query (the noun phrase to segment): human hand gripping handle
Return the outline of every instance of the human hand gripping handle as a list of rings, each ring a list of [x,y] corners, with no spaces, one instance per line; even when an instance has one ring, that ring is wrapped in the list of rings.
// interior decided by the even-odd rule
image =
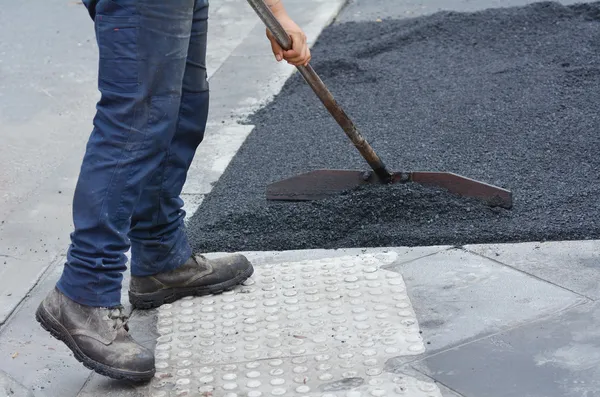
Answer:
[[[249,3],[267,27],[266,31],[267,37],[270,41],[273,53],[278,61],[286,60],[290,64],[296,66],[307,66],[311,58],[310,50],[308,46],[306,36],[302,29],[290,18],[285,9],[281,0],[248,0]]]

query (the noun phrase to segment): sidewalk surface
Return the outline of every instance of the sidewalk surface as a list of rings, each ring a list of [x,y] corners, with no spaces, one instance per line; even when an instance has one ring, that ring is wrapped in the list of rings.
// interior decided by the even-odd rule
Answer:
[[[70,227],[70,203],[80,161],[90,126],[95,98],[95,52],[92,26],[80,4],[51,0],[33,8],[17,2],[0,11],[0,37],[0,71],[0,95],[0,127],[5,144],[0,151],[0,396],[71,397],[263,396],[552,397],[600,397],[600,241],[581,241],[461,246],[362,248],[327,250],[247,252],[257,272],[241,287],[218,296],[184,299],[156,310],[133,312],[130,324],[134,338],[157,351],[157,376],[149,384],[139,386],[111,380],[91,373],[77,362],[67,348],[48,335],[34,320],[33,311],[59,278]],[[211,11],[209,71],[213,99],[206,141],[201,145],[185,189],[186,208],[191,215],[202,203],[254,126],[238,123],[275,96],[294,69],[274,62],[262,26],[243,0],[214,0]],[[337,16],[335,23],[424,15],[443,9],[461,11],[526,4],[530,1],[445,1],[351,0],[339,15],[344,0],[286,0],[287,7],[314,43],[321,29]],[[72,23],[67,27],[55,27],[66,15]],[[39,24],[23,25],[22,20],[40,20]],[[25,27],[18,37],[15,27]],[[60,57],[51,48],[62,48]],[[126,287],[122,302],[127,303]]]

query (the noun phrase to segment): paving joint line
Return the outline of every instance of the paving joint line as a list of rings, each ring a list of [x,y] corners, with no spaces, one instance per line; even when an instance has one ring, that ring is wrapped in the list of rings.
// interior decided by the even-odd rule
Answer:
[[[393,262],[390,264],[382,266],[381,268],[385,270],[392,270],[391,268],[396,266],[405,265],[422,259],[436,255],[437,255],[443,252],[450,251],[457,248],[458,247],[453,246],[453,247],[446,248],[442,248],[438,251],[421,256],[417,258],[415,258],[405,261],[397,260]]]
[[[572,293],[579,296],[587,299],[594,302],[598,300],[581,293],[560,285],[551,281],[545,279],[533,274],[500,261],[496,259],[488,257],[488,256],[469,250],[465,248],[460,248],[464,251],[478,256],[487,259],[500,265],[504,266],[521,273],[534,278],[538,280],[551,285]]]
[[[443,382],[438,380],[431,375],[429,375],[421,370],[411,365],[406,365],[415,371],[426,377],[430,379],[435,383],[441,385],[455,394],[459,397],[466,397],[465,395],[459,392],[451,387],[447,385]]]
[[[4,320],[0,320],[0,335],[2,335],[2,329],[4,325],[9,323],[17,311],[20,310],[24,303],[31,295],[31,293],[45,278],[53,267],[58,263],[59,259],[66,256],[62,254],[58,254],[53,260],[49,261],[49,263],[39,275],[35,281],[23,296],[19,300],[13,307],[11,311],[7,314]]]
[[[499,330],[490,334],[479,337],[465,339],[466,341],[450,345],[443,349],[431,354],[424,353],[418,358],[408,360],[402,365],[412,365],[414,363],[421,362],[427,359],[434,357],[452,350],[466,346],[499,335],[533,324],[541,322],[555,317],[559,314],[563,313],[581,306],[596,302],[594,300],[588,299],[586,301],[576,302],[563,308],[533,319],[525,321],[522,323]]]

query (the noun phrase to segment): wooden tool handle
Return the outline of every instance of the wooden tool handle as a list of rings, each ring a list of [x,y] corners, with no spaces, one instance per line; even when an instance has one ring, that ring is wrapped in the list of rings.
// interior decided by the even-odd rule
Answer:
[[[361,154],[379,178],[388,182],[391,178],[391,174],[382,161],[370,145],[362,136],[353,122],[337,102],[331,93],[309,63],[309,66],[297,66],[297,68],[309,85]],[[289,36],[263,0],[247,0],[250,5],[273,35],[278,43],[284,50],[288,50],[293,46]]]

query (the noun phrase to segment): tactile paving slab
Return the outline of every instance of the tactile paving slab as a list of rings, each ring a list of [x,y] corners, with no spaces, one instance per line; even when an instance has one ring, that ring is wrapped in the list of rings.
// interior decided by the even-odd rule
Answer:
[[[383,369],[387,359],[402,355],[416,355],[425,351],[416,317],[400,274],[381,269],[382,261],[375,255],[361,255],[287,263],[258,265],[252,278],[237,289],[213,296],[188,298],[160,307],[158,325],[159,337],[156,349],[157,374],[151,385],[152,397],[189,396],[224,397],[297,396],[350,397],[395,395],[417,397],[436,397],[441,395],[436,385],[408,377],[385,373]]]

